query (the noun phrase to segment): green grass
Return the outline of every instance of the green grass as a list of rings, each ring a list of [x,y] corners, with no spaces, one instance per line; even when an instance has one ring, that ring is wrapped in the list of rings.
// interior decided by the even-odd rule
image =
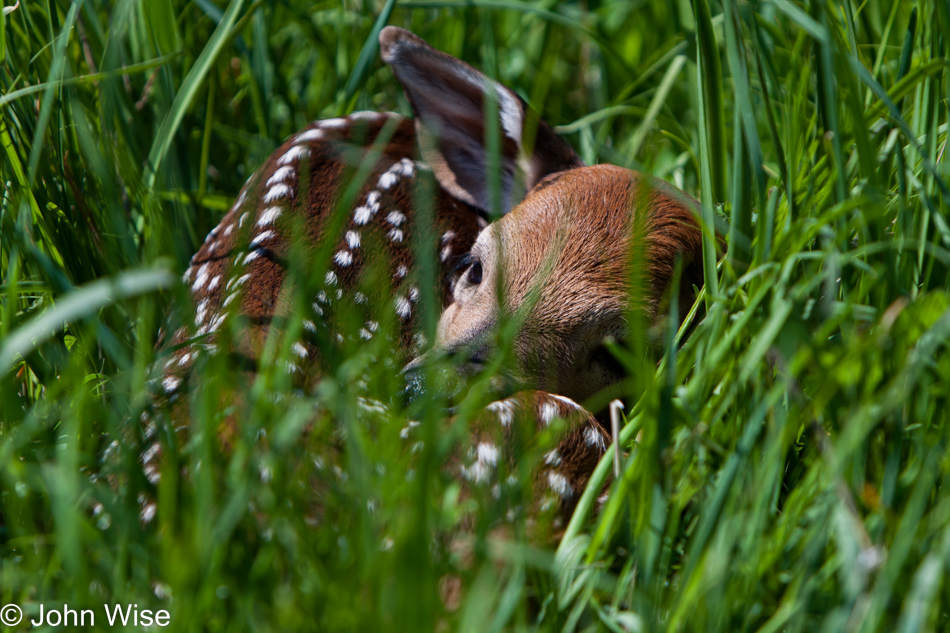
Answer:
[[[944,3],[791,1],[707,2],[414,1],[391,3],[129,0],[27,1],[0,21],[0,141],[0,604],[18,603],[33,617],[41,605],[92,608],[127,602],[170,611],[177,630],[415,630],[942,631],[950,627],[950,496],[943,493],[950,474],[950,223],[946,160],[950,11]],[[273,371],[253,383],[231,451],[217,443],[215,385],[234,383],[233,369],[213,360],[198,371],[208,387],[193,396],[190,440],[170,451],[157,491],[140,474],[138,420],[147,403],[158,329],[180,321],[190,299],[178,278],[206,232],[216,224],[250,174],[286,136],[313,119],[364,109],[409,111],[399,86],[373,49],[378,16],[391,10],[389,19],[511,86],[563,132],[587,163],[608,162],[655,173],[703,200],[703,216],[727,238],[727,252],[715,274],[712,232],[707,235],[705,315],[679,347],[667,345],[660,365],[628,381],[623,474],[597,519],[579,513],[557,551],[522,538],[495,539],[489,529],[498,506],[483,502],[468,555],[449,542],[473,502],[457,502],[439,467],[465,421],[446,432],[434,406],[422,411],[425,448],[415,456],[398,436],[406,418],[385,413],[358,424],[353,382],[364,375],[369,395],[387,403],[399,399],[393,371],[371,360],[383,347],[347,350],[312,392],[295,396]],[[145,528],[138,520],[140,493],[156,494],[159,519]],[[456,609],[438,597],[450,574],[466,589]],[[312,464],[333,445],[346,482]],[[287,355],[284,338],[271,351]]]

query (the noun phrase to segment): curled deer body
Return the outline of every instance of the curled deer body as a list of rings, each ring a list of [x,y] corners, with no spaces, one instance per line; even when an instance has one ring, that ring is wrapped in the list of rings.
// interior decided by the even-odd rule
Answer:
[[[503,319],[520,314],[520,329],[514,343],[517,365],[511,372],[529,389],[488,406],[472,433],[470,449],[452,467],[458,476],[474,484],[494,485],[515,412],[527,413],[542,428],[558,416],[568,420],[567,430],[537,472],[535,489],[566,518],[610,439],[595,418],[576,404],[619,379],[600,349],[605,336],[623,337],[631,293],[631,266],[641,267],[647,291],[641,306],[649,320],[658,317],[678,253],[686,260],[681,305],[692,301],[692,284],[701,284],[700,235],[688,197],[668,186],[611,165],[587,167],[547,124],[536,119],[515,93],[406,31],[389,26],[380,33],[381,55],[404,87],[416,117],[413,121],[392,114],[364,113],[316,122],[284,143],[249,180],[232,209],[206,239],[185,275],[197,305],[194,326],[177,331],[171,343],[182,346],[166,363],[161,383],[167,399],[175,400],[187,382],[188,371],[200,353],[217,353],[217,336],[231,313],[246,317],[242,335],[233,337],[228,352],[240,356],[253,373],[274,321],[295,309],[295,288],[285,265],[295,240],[304,242],[308,258],[325,252],[330,260],[310,299],[301,339],[293,344],[294,359],[284,368],[306,388],[319,377],[321,352],[345,337],[326,328],[336,303],[388,307],[392,315],[367,314],[355,337],[372,340],[383,318],[393,318],[400,326],[394,352],[402,364],[426,349],[416,321],[421,292],[411,238],[416,231],[434,234],[437,292],[443,310],[435,346],[443,351],[466,351],[465,366],[475,369],[493,353],[492,329]],[[491,174],[486,142],[486,101],[494,101],[500,139],[499,173]],[[420,224],[415,195],[420,181],[430,173],[436,184],[427,224]],[[355,166],[361,166],[366,181],[351,198],[345,197]],[[160,448],[157,440],[145,457],[146,471],[155,479]],[[364,278],[370,270],[384,270],[385,280],[368,288]],[[509,213],[491,225],[485,219],[493,207]],[[633,242],[642,243],[641,261],[629,260]]]

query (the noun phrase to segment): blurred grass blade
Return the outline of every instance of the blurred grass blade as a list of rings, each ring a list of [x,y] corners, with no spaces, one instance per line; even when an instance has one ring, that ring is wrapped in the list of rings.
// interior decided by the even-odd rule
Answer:
[[[347,108],[360,86],[362,86],[369,69],[377,63],[379,47],[379,33],[388,23],[397,0],[386,0],[386,1],[365,41],[352,71],[346,83],[341,101],[341,108]],[[338,114],[345,114],[345,111],[338,111]]]
[[[202,83],[218,55],[233,34],[232,28],[237,20],[238,13],[245,0],[231,0],[214,32],[183,81],[168,112],[165,116],[148,155],[148,174],[146,178],[146,185],[153,189],[157,174],[182,121],[197,94],[202,88]]]
[[[697,56],[699,96],[701,103],[706,140],[705,147],[701,152],[708,155],[710,197],[704,192],[703,198],[704,206],[707,202],[711,206],[726,200],[726,151],[721,64],[714,29],[706,0],[692,0],[697,31]]]
[[[59,299],[54,306],[10,333],[0,346],[0,376],[8,372],[18,357],[24,357],[51,337],[62,331],[65,324],[91,317],[101,309],[121,299],[145,294],[169,287],[175,282],[174,277],[168,270],[153,270],[127,271],[111,279],[102,279],[76,289]]]
[[[678,75],[687,62],[686,56],[680,55],[673,59],[667,71],[664,75],[645,114],[630,143],[630,149],[627,153],[630,157],[636,159],[642,144],[650,130],[656,117],[662,109]]]
[[[826,29],[800,8],[787,0],[770,0],[770,4],[790,18],[795,23],[819,43],[825,43],[827,40],[827,33]]]
[[[42,140],[45,136],[47,127],[53,110],[54,101],[53,94],[57,81],[62,79],[67,70],[66,48],[69,42],[69,36],[82,4],[82,0],[73,0],[62,29],[54,44],[52,51],[53,60],[50,65],[46,89],[42,98],[36,127],[34,132],[32,146],[27,163],[28,181],[32,184],[36,177],[37,168],[44,145]]]

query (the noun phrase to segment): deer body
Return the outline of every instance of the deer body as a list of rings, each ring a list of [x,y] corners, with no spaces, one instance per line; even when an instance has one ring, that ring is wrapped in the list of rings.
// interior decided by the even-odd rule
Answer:
[[[249,320],[244,335],[236,341],[236,351],[254,367],[274,317],[292,309],[282,297],[287,269],[282,261],[291,256],[291,239],[298,231],[312,258],[317,248],[331,238],[335,244],[322,280],[318,282],[304,326],[308,334],[293,347],[297,358],[287,368],[291,373],[308,374],[306,367],[315,365],[317,350],[314,337],[334,335],[323,329],[328,311],[345,294],[358,304],[376,305],[383,294],[400,326],[403,349],[418,348],[415,307],[420,291],[412,274],[414,259],[411,246],[415,224],[412,209],[419,172],[429,168],[416,159],[415,132],[411,121],[398,115],[368,112],[315,123],[286,141],[248,181],[231,210],[205,240],[183,278],[191,287],[197,308],[194,333],[182,329],[172,343],[217,332],[228,313],[239,312]],[[444,280],[439,291],[444,302],[449,299],[448,275],[471,246],[484,223],[475,209],[434,187],[434,225],[423,228],[438,235],[437,276]],[[382,153],[368,174],[336,237],[328,237],[328,222],[340,201],[343,176],[364,160],[382,131],[388,138],[379,146]],[[172,394],[192,358],[186,346],[168,362],[163,387]],[[384,268],[388,281],[374,287],[357,289],[367,259]],[[358,335],[366,339],[373,337],[382,316],[368,317]],[[378,296],[368,296],[374,289]]]
[[[195,326],[177,331],[171,343],[183,346],[167,361],[161,383],[167,399],[176,400],[198,353],[217,352],[217,335],[230,314],[241,313],[247,322],[227,352],[241,356],[252,374],[273,324],[299,307],[299,293],[308,292],[303,338],[293,344],[294,359],[284,369],[305,387],[321,375],[320,350],[342,341],[342,333],[329,331],[327,315],[340,300],[393,311],[388,315],[368,314],[356,337],[372,340],[382,318],[394,318],[400,329],[392,351],[400,364],[421,353],[426,345],[415,324],[420,296],[412,240],[416,231],[430,232],[442,315],[435,345],[445,351],[467,354],[465,367],[478,368],[493,352],[493,328],[510,315],[523,319],[514,345],[517,366],[512,373],[529,389],[490,406],[472,421],[470,442],[451,466],[455,475],[475,486],[497,487],[517,415],[526,416],[540,430],[559,417],[569,422],[556,449],[549,451],[535,474],[540,505],[557,507],[566,519],[610,439],[592,415],[575,403],[620,379],[599,361],[596,351],[606,336],[622,337],[631,294],[630,267],[641,267],[647,288],[642,308],[650,319],[657,317],[677,252],[699,265],[699,232],[685,195],[631,172],[610,166],[584,167],[572,150],[542,120],[526,136],[527,107],[513,92],[404,30],[388,27],[380,33],[381,54],[405,88],[416,117],[413,121],[392,114],[362,113],[314,123],[284,143],[248,181],[234,206],[207,238],[184,275],[196,302]],[[485,99],[496,100],[501,134],[500,172],[491,176],[485,144]],[[302,254],[321,278],[298,288],[289,283],[285,261]],[[420,181],[434,177],[430,224],[420,225],[416,196]],[[492,207],[490,180],[495,176],[499,185],[497,200],[509,214],[490,226],[483,218]],[[346,196],[357,171],[368,176],[353,197]],[[687,267],[684,300],[697,279],[695,267]],[[147,451],[146,470],[158,473],[150,463],[161,453],[157,445]],[[383,270],[384,282],[366,284],[367,275]],[[628,258],[633,244],[642,244],[640,261]],[[519,185],[527,193],[519,205]]]

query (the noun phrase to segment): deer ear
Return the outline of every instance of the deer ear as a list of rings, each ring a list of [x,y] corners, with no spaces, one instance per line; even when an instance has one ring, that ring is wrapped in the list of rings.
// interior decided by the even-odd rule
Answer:
[[[528,114],[527,106],[513,91],[490,79],[469,65],[428,45],[424,40],[405,30],[390,26],[383,29],[379,36],[381,55],[403,86],[414,110],[423,156],[444,189],[461,200],[486,211],[491,207],[489,190],[491,181],[488,171],[489,160],[485,144],[485,104],[487,97],[496,100],[499,117],[500,141],[500,206],[505,213],[519,200],[512,200],[519,179],[527,191],[548,174],[584,165],[566,142],[559,138],[545,122],[539,120],[530,155],[524,145],[525,122]]]

